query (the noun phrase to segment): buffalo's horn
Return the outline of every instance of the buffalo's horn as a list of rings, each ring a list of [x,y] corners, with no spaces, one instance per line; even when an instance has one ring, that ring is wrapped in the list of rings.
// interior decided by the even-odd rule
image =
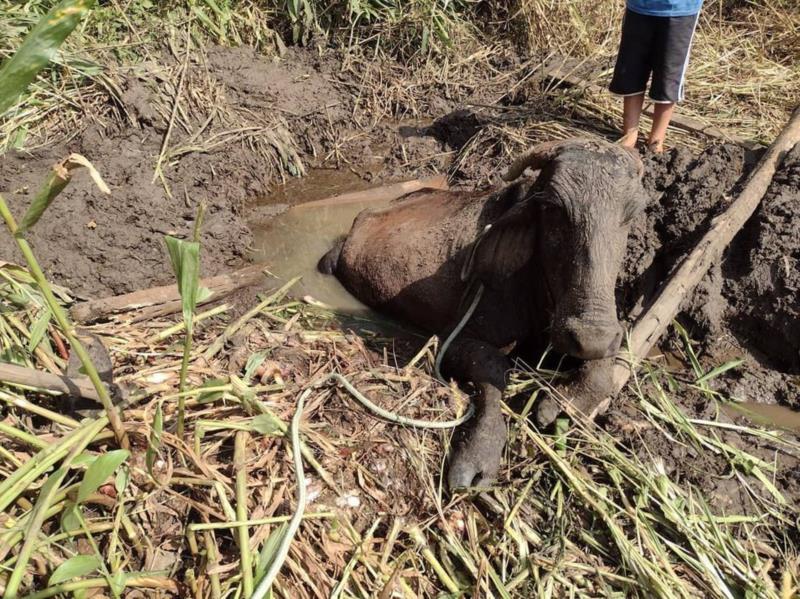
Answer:
[[[557,140],[539,144],[515,160],[506,172],[502,177],[504,181],[509,182],[513,181],[523,174],[526,168],[540,169],[555,158],[564,147],[587,141],[582,139],[570,139],[568,140]]]

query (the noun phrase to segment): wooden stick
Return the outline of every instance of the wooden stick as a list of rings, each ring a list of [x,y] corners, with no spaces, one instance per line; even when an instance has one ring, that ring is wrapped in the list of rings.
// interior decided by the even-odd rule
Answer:
[[[52,374],[21,366],[5,363],[0,363],[0,382],[28,386],[62,393],[74,397],[84,398],[99,402],[99,397],[93,384],[88,377],[69,377]]]
[[[180,296],[176,284],[137,291],[122,295],[84,302],[73,307],[70,311],[72,317],[76,322],[85,323],[116,313],[129,311],[152,306],[162,306],[168,311],[158,310],[159,316],[181,310]],[[243,287],[256,283],[263,278],[266,264],[255,264],[230,273],[201,280],[200,286],[208,288],[212,294],[197,304],[199,305],[218,300]]]
[[[750,176],[740,194],[727,210],[713,220],[710,228],[692,251],[683,261],[671,279],[665,284],[655,300],[636,322],[630,336],[628,349],[619,353],[612,372],[613,390],[614,394],[618,393],[627,382],[637,363],[645,357],[676,316],[683,301],[701,281],[713,264],[719,261],[725,249],[755,211],[769,187],[775,172],[785,156],[800,140],[800,107],[798,107],[778,137],[763,156]]]
[[[295,205],[291,209],[296,211],[332,205],[344,205],[354,203],[373,201],[389,201],[423,189],[444,190],[450,189],[446,175],[437,175],[432,177],[402,182],[355,192],[347,193],[323,199]]]

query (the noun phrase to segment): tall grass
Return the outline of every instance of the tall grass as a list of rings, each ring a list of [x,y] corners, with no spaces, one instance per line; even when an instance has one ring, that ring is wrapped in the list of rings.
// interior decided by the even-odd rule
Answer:
[[[591,76],[603,87],[607,82],[618,44],[623,3],[586,0],[514,0],[500,4],[481,0],[280,0],[199,0],[192,2],[103,2],[55,57],[50,68],[33,83],[27,97],[0,117],[0,149],[35,145],[40,136],[30,135],[56,129],[62,135],[96,120],[102,124],[124,116],[117,68],[159,58],[166,42],[172,52],[187,26],[199,53],[209,44],[248,45],[268,54],[282,54],[287,45],[299,44],[350,49],[372,57],[382,54],[418,69],[426,60],[445,64],[460,53],[497,45],[515,46],[539,60],[556,53],[585,60]],[[764,0],[758,3],[729,0],[706,0],[692,55],[684,112],[768,142],[800,97],[800,86],[792,85],[800,76],[800,14],[792,0]],[[23,33],[53,5],[50,1],[34,0],[24,3],[0,0],[0,60],[19,46]],[[607,95],[585,98],[588,111],[616,122],[619,116],[619,104]]]

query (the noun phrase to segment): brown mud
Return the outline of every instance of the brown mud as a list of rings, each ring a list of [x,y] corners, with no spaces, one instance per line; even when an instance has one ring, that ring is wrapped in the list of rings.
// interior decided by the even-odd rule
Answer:
[[[725,253],[721,264],[714,267],[684,305],[679,319],[714,360],[730,355],[746,355],[757,369],[784,374],[785,384],[795,388],[778,395],[778,399],[793,404],[798,404],[797,381],[800,370],[800,241],[796,235],[794,218],[800,208],[800,147],[796,147],[784,160],[758,209]],[[645,183],[652,197],[645,216],[634,224],[620,286],[621,312],[635,315],[705,232],[713,219],[731,203],[759,156],[733,145],[712,145],[695,157],[684,149],[674,149],[661,156],[646,156]],[[767,397],[740,397],[754,401],[768,401]]]
[[[304,165],[348,171],[365,184],[381,173],[381,181],[430,173],[446,169],[446,143],[423,129],[391,123],[358,123],[353,119],[358,85],[331,53],[323,59],[312,51],[290,49],[281,61],[265,57],[248,48],[211,48],[203,64],[190,64],[186,74],[209,98],[184,98],[177,120],[170,129],[172,99],[144,76],[131,75],[124,81],[122,99],[129,122],[103,129],[93,124],[70,140],[27,152],[10,152],[0,157],[0,190],[9,201],[13,214],[21,216],[53,164],[76,151],[94,163],[112,190],[110,198],[102,195],[84,174],[78,174],[28,236],[47,274],[82,297],[94,297],[118,294],[163,283],[172,279],[162,238],[164,234],[190,235],[199,203],[208,204],[203,236],[202,268],[204,276],[223,272],[243,263],[252,240],[247,224],[280,213],[280,207],[246,209],[246,205],[269,194],[272,187],[300,175]],[[22,260],[10,238],[0,235],[0,256],[12,262]],[[166,132],[170,133],[163,181],[153,177]],[[297,196],[284,198],[287,205],[302,201],[302,184],[294,187]],[[164,55],[167,65],[175,61]],[[451,103],[441,100],[444,110]]]
[[[96,297],[127,292],[173,281],[162,235],[190,235],[199,203],[209,206],[203,230],[202,271],[207,276],[230,270],[246,262],[253,239],[251,225],[280,213],[285,206],[312,199],[303,182],[292,179],[302,164],[353,173],[352,187],[450,170],[456,183],[489,182],[509,161],[491,144],[492,125],[459,104],[480,97],[480,89],[429,96],[412,123],[376,118],[374,122],[355,119],[359,90],[356,79],[342,69],[337,57],[293,49],[281,62],[257,55],[252,50],[213,48],[206,63],[189,68],[210,81],[223,112],[232,112],[270,133],[268,147],[254,148],[252,139],[229,136],[229,143],[204,145],[199,151],[173,152],[164,167],[164,181],[153,178],[154,170],[169,122],[170,110],[155,110],[154,88],[131,75],[122,98],[131,123],[105,130],[92,126],[69,141],[26,153],[12,153],[0,158],[0,190],[20,217],[51,166],[71,152],[80,152],[94,163],[112,190],[110,198],[99,193],[85,174],[78,174],[28,236],[48,276],[83,297]],[[702,365],[709,369],[736,355],[747,362],[711,382],[713,390],[749,401],[800,406],[800,243],[796,218],[800,211],[800,148],[795,148],[780,168],[761,207],[687,303],[679,318],[695,340]],[[652,197],[647,213],[634,224],[619,288],[620,311],[631,319],[638,314],[711,222],[729,203],[758,157],[732,145],[713,145],[698,154],[686,149],[672,149],[662,156],[645,155],[645,183]],[[644,454],[660,456],[669,472],[727,499],[732,493],[726,471],[729,462],[717,456],[694,454],[682,445],[660,446],[666,439],[634,423],[636,397],[624,395],[601,424]],[[192,145],[210,113],[200,113],[173,126],[169,147],[174,150]],[[700,391],[680,398],[681,406],[691,418],[711,418],[717,404]],[[790,459],[775,485],[799,499],[797,462]],[[769,456],[772,449],[734,432],[724,433],[730,443]],[[476,139],[490,148],[461,163],[451,163],[459,151]],[[0,235],[0,260],[22,261],[8,235]],[[210,131],[223,137],[232,125],[212,118]],[[673,334],[662,344],[665,350],[681,349]],[[272,194],[273,204],[259,206],[255,200]],[[292,184],[275,187],[288,178]]]

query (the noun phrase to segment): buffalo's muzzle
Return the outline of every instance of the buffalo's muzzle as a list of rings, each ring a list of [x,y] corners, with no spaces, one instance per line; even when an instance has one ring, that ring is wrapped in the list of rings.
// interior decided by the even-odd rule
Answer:
[[[616,321],[601,323],[588,323],[577,318],[568,318],[565,322],[563,327],[558,332],[554,332],[552,339],[554,348],[558,351],[583,360],[592,360],[610,357],[616,354],[622,342],[623,332],[621,325]]]

